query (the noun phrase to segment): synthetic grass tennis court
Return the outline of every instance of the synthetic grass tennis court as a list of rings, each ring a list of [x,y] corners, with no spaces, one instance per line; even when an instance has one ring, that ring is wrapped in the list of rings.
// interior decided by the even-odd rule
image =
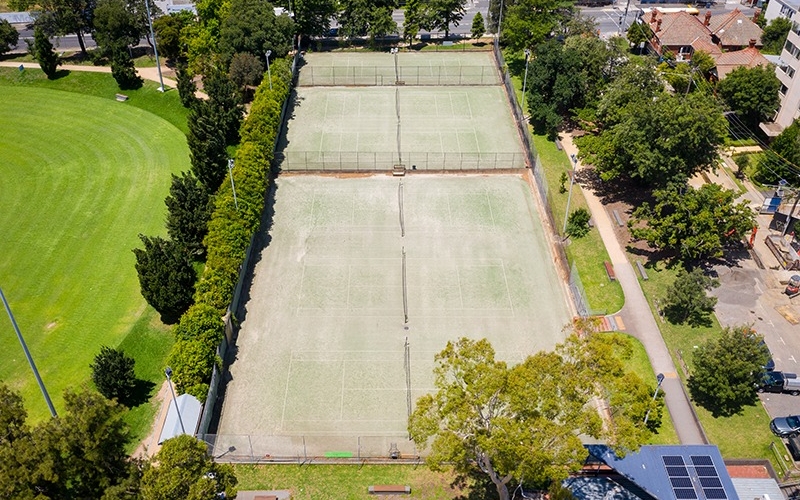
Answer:
[[[463,336],[490,339],[501,359],[517,361],[538,350],[550,349],[563,338],[562,327],[569,321],[569,311],[525,173],[513,175],[413,175],[401,179],[385,175],[351,178],[298,175],[277,178],[269,245],[258,252],[248,299],[241,314],[236,359],[232,364],[215,449],[216,455],[285,456],[317,455],[343,450],[354,455],[386,456],[392,442],[404,453],[414,452],[405,432],[409,407],[422,394],[432,390],[433,357],[448,341]]]
[[[163,234],[164,198],[168,191],[170,173],[188,169],[188,150],[184,135],[168,122],[148,112],[113,100],[113,92],[105,99],[70,92],[4,85],[0,94],[0,149],[5,154],[0,169],[4,185],[0,197],[0,233],[0,282],[57,409],[61,409],[62,390],[89,382],[89,365],[101,345],[116,346],[133,330],[147,306],[140,294],[131,249],[140,245],[137,234]],[[0,337],[5,348],[0,355],[0,379],[23,394],[28,411],[36,421],[49,414],[7,318],[0,321]],[[91,75],[96,79],[111,79],[110,75]]]

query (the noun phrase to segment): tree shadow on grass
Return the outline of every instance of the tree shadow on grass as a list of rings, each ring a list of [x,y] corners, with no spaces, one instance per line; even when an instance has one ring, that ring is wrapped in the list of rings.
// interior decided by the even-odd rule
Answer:
[[[58,69],[52,78],[49,79],[52,80],[58,80],[62,78],[66,77],[70,75],[71,71],[66,69]]]
[[[156,386],[156,384],[151,381],[137,378],[134,383],[134,386],[128,396],[124,401],[119,402],[129,408],[133,408],[141,405],[149,401]]]
[[[454,489],[460,490],[462,493],[455,497],[454,500],[481,500],[497,498],[497,489],[487,475],[477,471],[468,474],[458,473],[450,486]]]

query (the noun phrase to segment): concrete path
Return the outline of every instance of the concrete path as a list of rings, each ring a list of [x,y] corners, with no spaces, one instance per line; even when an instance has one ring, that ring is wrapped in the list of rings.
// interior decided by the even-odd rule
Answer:
[[[665,343],[638,281],[634,268],[628,260],[621,243],[617,240],[612,222],[601,201],[592,191],[580,186],[589,207],[595,225],[607,250],[617,278],[624,292],[625,304],[619,314],[623,318],[627,331],[642,342],[655,372],[664,374],[665,378],[662,385],[665,395],[665,401],[681,444],[707,444],[704,433],[698,421]],[[571,135],[561,135],[561,143],[566,155],[577,154],[579,149],[574,145]]]

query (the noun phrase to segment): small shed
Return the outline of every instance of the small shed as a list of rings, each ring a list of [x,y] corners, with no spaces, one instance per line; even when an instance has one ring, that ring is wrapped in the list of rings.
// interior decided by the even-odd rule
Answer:
[[[175,399],[171,399],[169,405],[165,422],[160,435],[158,443],[159,445],[168,439],[184,434],[194,436],[196,430],[202,413],[202,405],[198,399],[188,394],[183,394]]]

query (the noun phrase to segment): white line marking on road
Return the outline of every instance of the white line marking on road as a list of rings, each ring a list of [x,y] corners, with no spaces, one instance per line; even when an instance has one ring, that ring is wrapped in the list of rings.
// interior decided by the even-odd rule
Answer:
[[[797,361],[793,355],[788,358],[790,359],[794,362],[797,363]]]
[[[781,337],[783,336],[779,336],[780,341],[785,345],[786,345],[786,343],[784,339]]]

